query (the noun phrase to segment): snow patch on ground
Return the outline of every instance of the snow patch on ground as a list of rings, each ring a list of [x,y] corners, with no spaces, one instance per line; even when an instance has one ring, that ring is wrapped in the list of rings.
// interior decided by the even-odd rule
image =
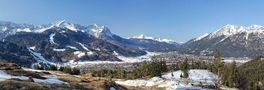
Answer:
[[[86,52],[87,55],[90,56],[88,55],[93,55],[94,53],[90,51]]]
[[[218,80],[218,77],[214,74],[206,70],[193,69],[189,71],[189,77],[190,81],[194,83],[201,82],[208,83],[212,85]],[[162,76],[163,77],[166,79],[173,79],[179,81],[183,80],[180,78],[180,75],[183,73],[180,71],[176,71],[171,73],[168,73]],[[172,74],[172,73],[173,73],[173,77]]]
[[[69,46],[65,46],[67,47],[75,50],[78,50],[76,47],[68,45]]]
[[[80,58],[84,56],[85,56],[85,52],[80,51],[77,51],[73,52],[75,56],[76,54],[78,58]]]
[[[1,70],[0,71],[0,81],[4,81],[8,79],[15,78],[22,80],[27,80],[28,78],[29,77],[21,76],[14,76],[6,73],[5,71]]]
[[[58,79],[56,75],[46,75],[42,77],[48,78],[46,79],[41,79],[33,78],[34,82],[37,82],[51,84],[69,84],[66,82],[62,81]]]
[[[46,78],[47,79],[41,79],[33,78],[34,83],[35,82],[38,82],[50,84],[69,84],[66,82],[62,81],[58,79],[56,75],[45,75],[47,76],[42,76]],[[16,78],[22,80],[28,80],[29,78],[30,77],[22,76],[14,76],[6,73],[5,71],[1,70],[0,71],[0,81],[4,81],[8,79]]]
[[[33,47],[29,47],[30,49],[35,50],[36,46],[31,46]]]
[[[83,49],[87,51],[86,54],[89,55],[95,54],[93,52],[86,47],[85,46],[84,44],[80,43],[78,43]]]
[[[180,76],[182,72],[180,71],[176,71],[174,72],[165,74],[166,75],[162,75],[162,77],[154,77],[148,80],[120,80],[114,81],[118,84],[128,86],[132,86],[139,87],[143,86],[147,87],[154,86],[163,87],[167,89],[168,90],[181,90],[192,89],[196,89],[200,90],[203,88],[199,87],[195,87],[190,85],[187,85],[183,84],[183,79],[180,78]],[[192,83],[198,83],[202,82],[207,83],[213,85],[218,79],[217,75],[214,74],[206,70],[194,69],[193,69],[189,71],[189,79],[191,82]],[[173,75],[171,74],[173,73]]]
[[[134,87],[139,86],[153,86],[158,85],[164,82],[165,81],[161,78],[157,77],[154,77],[149,80],[132,80],[120,81],[116,81],[116,83],[127,86],[136,86]]]
[[[75,27],[75,25],[71,23],[64,23],[64,25],[63,23],[64,27],[68,28],[68,29],[73,31],[76,32],[79,30]]]
[[[81,47],[87,51],[91,51],[86,47],[84,47],[86,46],[81,43],[78,43]]]
[[[54,48],[53,51],[62,52],[66,50],[64,49],[58,49]]]
[[[55,33],[54,33],[49,36],[50,38],[50,43],[52,44],[56,44],[54,41],[54,39]]]
[[[202,87],[196,87],[196,86],[193,86],[188,84],[188,85],[185,85],[185,84],[174,85],[176,85],[166,88],[166,90],[204,90]],[[207,90],[205,89],[205,90]]]
[[[39,70],[28,68],[23,68],[22,66],[22,69],[26,71],[39,72],[45,72],[45,70]]]
[[[115,51],[113,51],[113,55],[118,56],[119,54]]]

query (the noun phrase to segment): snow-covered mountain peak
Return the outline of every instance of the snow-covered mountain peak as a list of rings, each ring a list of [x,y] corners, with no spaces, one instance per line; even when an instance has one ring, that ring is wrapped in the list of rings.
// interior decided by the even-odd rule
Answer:
[[[65,23],[65,20],[58,20],[60,21],[57,21],[51,25],[59,27],[64,23]]]
[[[137,39],[156,39],[153,37],[147,36],[143,34],[141,34],[137,36],[133,36],[132,38]]]
[[[258,25],[252,25],[247,27],[235,25],[228,25],[230,24],[226,25],[222,28],[215,32],[211,33],[210,37],[214,37],[223,36],[221,35],[227,36],[234,35],[240,33],[248,33],[246,34],[253,33],[264,33],[264,26]]]
[[[172,43],[176,43],[174,40],[170,39],[165,39],[157,38],[159,39],[155,39],[160,42]]]
[[[102,32],[105,27],[103,26],[101,26],[97,24],[92,24],[94,25],[90,25],[92,31],[97,32]]]
[[[264,27],[260,25],[252,25],[246,28],[249,30],[257,30],[264,29]]]
[[[210,37],[227,36],[228,36],[243,32],[247,31],[246,30],[245,27],[236,25],[232,25],[228,24],[229,25],[226,25],[218,30],[210,34]]]
[[[171,43],[175,43],[175,41],[170,39],[154,38],[156,37],[147,36],[143,34],[141,34],[137,36],[133,36],[132,39],[148,39],[157,41],[162,42]]]
[[[56,28],[64,28],[77,32],[78,29],[77,28],[75,25],[76,24],[66,22],[65,20],[59,20],[61,21],[57,21],[46,26],[40,26],[40,28],[34,31],[37,32],[43,32],[49,29]]]
[[[100,35],[106,35],[112,37],[112,34],[108,27],[104,26],[101,27],[104,28],[100,31]]]
[[[78,30],[75,25],[76,24],[70,23],[63,23],[63,26],[68,29],[76,32]]]
[[[33,32],[31,31],[35,28],[34,25],[28,24],[19,24],[11,22],[5,21],[0,21],[0,33],[5,33],[6,35],[9,34],[9,35],[14,34],[18,32]]]
[[[87,27],[89,27],[89,30],[91,30],[90,34],[98,38],[103,35],[106,35],[111,37],[112,35],[112,34],[108,27],[107,27],[103,25],[94,24]]]
[[[133,38],[144,39],[145,39],[145,35],[143,34],[138,35],[140,36],[136,36]]]
[[[223,36],[222,40],[220,42],[224,40],[230,36],[243,33],[243,35],[247,35],[245,36],[247,40],[248,36],[248,35],[252,33],[257,34],[264,34],[264,26],[258,25],[253,25],[246,27],[247,26],[232,25],[228,24],[224,26],[216,31],[209,34],[207,34],[207,33],[201,36],[194,39],[192,40],[194,41],[198,41],[204,38],[208,38],[207,37],[210,39],[211,38],[221,37]]]
[[[100,25],[96,24],[95,22],[94,24],[90,25],[96,28],[100,28]]]
[[[73,31],[77,32],[78,29],[76,28],[75,24],[67,22],[65,20],[61,20],[56,22],[52,25],[51,26],[55,27],[66,28]]]

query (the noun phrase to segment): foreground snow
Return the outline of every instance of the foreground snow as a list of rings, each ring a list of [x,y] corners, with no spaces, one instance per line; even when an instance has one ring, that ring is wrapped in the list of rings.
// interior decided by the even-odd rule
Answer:
[[[45,70],[39,70],[35,69],[27,68],[22,67],[22,69],[26,71],[37,72],[45,72]]]
[[[198,87],[190,85],[190,84],[187,85],[181,84],[177,85],[176,85],[166,88],[166,90],[203,90],[203,88],[202,87]]]
[[[43,76],[43,77],[47,78],[45,79],[32,78],[34,82],[37,82],[51,84],[69,84],[66,82],[62,81],[58,79],[56,75],[47,75]],[[22,76],[14,76],[6,73],[5,71],[1,70],[0,71],[0,81],[4,81],[9,79],[16,78],[22,80],[28,80],[29,78],[30,77]]]
[[[134,87],[141,86],[154,86],[164,83],[165,80],[161,78],[157,77],[154,77],[148,80],[130,80],[120,81],[116,81],[116,83],[127,86],[136,86]]]
[[[4,81],[8,79],[15,78],[22,80],[27,80],[28,78],[29,77],[21,76],[13,76],[9,74],[8,74],[2,70],[0,70],[0,81]]]
[[[189,71],[189,78],[192,83],[197,83],[202,82],[207,83],[213,85],[216,81],[217,83],[218,78],[217,80],[218,77],[214,74],[206,70],[193,69]],[[166,79],[173,80],[182,81],[182,78],[181,80],[180,75],[183,73],[180,71],[176,71],[174,72],[163,75],[162,77]],[[172,74],[172,73],[173,73],[173,77]]]
[[[66,82],[62,81],[58,79],[56,75],[46,75],[42,77],[48,78],[46,79],[41,79],[33,78],[34,82],[46,83],[51,84],[69,84]]]
[[[182,72],[180,71],[176,71],[174,72],[165,74],[166,75],[162,75],[162,77],[154,77],[148,80],[119,80],[115,82],[118,84],[128,86],[133,86],[137,87],[144,86],[146,87],[155,86],[166,88],[168,90],[179,90],[194,89],[198,90],[202,89],[201,87],[197,87],[190,85],[186,85],[182,83],[183,81],[184,80],[180,78],[180,76]],[[191,83],[201,83],[199,82],[206,83],[212,85],[218,80],[217,76],[214,74],[206,70],[193,69],[189,71],[189,79]],[[173,73],[173,75],[171,74]]]

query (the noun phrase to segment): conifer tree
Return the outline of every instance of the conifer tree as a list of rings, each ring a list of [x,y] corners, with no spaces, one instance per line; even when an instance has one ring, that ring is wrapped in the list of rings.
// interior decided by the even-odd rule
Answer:
[[[216,49],[214,53],[214,59],[212,67],[213,66],[212,72],[217,73],[217,75],[220,75],[220,71],[223,66],[224,66],[222,62],[221,54],[219,49]]]
[[[189,72],[188,74],[189,68],[188,59],[186,57],[185,59],[179,66],[180,69],[183,73],[183,78],[188,78]]]
[[[117,72],[117,77],[120,78],[125,78],[125,70],[121,69],[118,69]]]
[[[230,87],[238,87],[239,85],[239,74],[236,63],[237,62],[233,61],[230,67],[230,71],[229,80],[228,79]]]

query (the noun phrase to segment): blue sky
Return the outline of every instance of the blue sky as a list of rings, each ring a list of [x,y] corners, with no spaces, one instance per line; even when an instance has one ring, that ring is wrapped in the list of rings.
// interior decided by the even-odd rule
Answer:
[[[65,19],[66,21],[86,25],[97,23],[106,25],[110,28],[112,32],[125,37],[128,37],[141,34],[145,34],[151,36],[173,39],[179,42],[184,42],[190,39],[201,35],[208,32],[212,32],[227,24],[243,25],[247,26],[254,24],[264,25],[264,0],[0,0],[0,20],[21,23],[29,23],[37,25],[50,23],[59,20]]]

